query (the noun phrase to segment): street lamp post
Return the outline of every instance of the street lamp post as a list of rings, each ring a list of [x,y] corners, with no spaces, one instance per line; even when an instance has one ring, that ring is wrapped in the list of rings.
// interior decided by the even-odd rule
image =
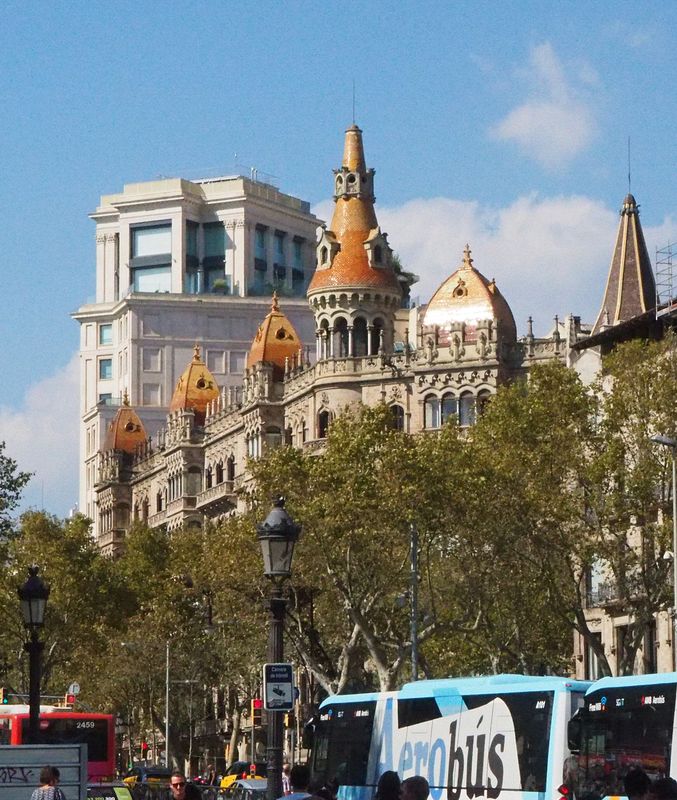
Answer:
[[[170,748],[169,739],[170,725],[169,721],[170,683],[170,640],[166,639],[166,652],[165,675],[166,682],[165,701],[165,765],[168,769],[170,766]]]
[[[273,582],[269,605],[269,629],[268,658],[271,663],[281,663],[284,655],[283,635],[286,601],[283,597],[281,585],[283,580],[290,577],[294,546],[301,532],[301,526],[297,525],[284,508],[284,498],[278,498],[265,521],[256,527],[264,564],[264,575]],[[267,760],[267,800],[277,800],[282,794],[283,711],[268,710]]]
[[[671,450],[672,472],[672,511],[673,533],[672,549],[673,553],[673,611],[672,615],[673,621],[672,638],[673,664],[676,671],[677,669],[677,551],[677,439],[671,437],[660,435],[651,436],[652,441]]]
[[[44,623],[45,609],[50,590],[38,575],[39,569],[38,565],[32,565],[28,570],[29,576],[25,584],[18,589],[18,593],[25,626],[30,634],[30,640],[24,643],[24,648],[29,654],[29,744],[35,744],[39,743],[39,730],[41,667],[41,655],[45,644],[39,640],[39,631]]]

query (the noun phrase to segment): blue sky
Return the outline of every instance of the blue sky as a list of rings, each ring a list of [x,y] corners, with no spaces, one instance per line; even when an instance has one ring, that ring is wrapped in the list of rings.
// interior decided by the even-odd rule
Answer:
[[[94,296],[94,224],[87,218],[102,194],[120,191],[124,183],[173,175],[194,178],[256,168],[284,190],[310,201],[322,215],[330,212],[331,171],[340,161],[343,131],[352,120],[353,79],[356,87],[356,120],[364,130],[368,162],[375,167],[379,220],[405,263],[422,277],[417,291],[423,301],[459,263],[463,245],[469,240],[478,269],[496,280],[513,309],[521,333],[530,313],[544,334],[556,312],[593,319],[600,303],[621,201],[628,188],[627,139],[631,138],[632,190],[640,204],[650,252],[677,238],[676,169],[677,4],[673,2],[303,2],[94,2],[44,3],[5,1],[0,7],[0,204],[0,260],[4,305],[1,322],[0,438],[24,469],[37,473],[25,494],[25,503],[64,515],[77,497],[77,327],[68,314]]]

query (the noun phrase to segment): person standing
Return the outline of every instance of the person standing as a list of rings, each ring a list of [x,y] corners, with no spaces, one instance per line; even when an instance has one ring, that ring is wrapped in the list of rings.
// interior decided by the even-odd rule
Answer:
[[[290,774],[291,767],[289,763],[285,762],[282,768],[282,787],[284,795],[288,795],[291,793]]]
[[[629,800],[645,800],[649,792],[651,785],[651,781],[647,774],[643,769],[637,767],[629,770],[626,774],[623,780],[625,793]]]
[[[33,791],[31,796],[31,800],[66,800],[65,794],[58,786],[60,779],[60,772],[58,768],[52,766],[46,765],[41,770],[39,779],[41,786]]]
[[[375,800],[399,800],[401,788],[401,782],[398,773],[391,770],[383,772],[379,779],[377,785],[375,796]]]
[[[286,795],[282,795],[280,800],[303,800],[309,797],[308,786],[310,779],[310,772],[308,766],[304,764],[295,764],[290,771],[289,778],[291,792]]]

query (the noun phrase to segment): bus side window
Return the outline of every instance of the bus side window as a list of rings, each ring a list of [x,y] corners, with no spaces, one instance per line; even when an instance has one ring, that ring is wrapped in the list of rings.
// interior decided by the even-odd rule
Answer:
[[[581,744],[581,733],[582,735],[580,708],[568,722],[567,730],[568,748],[572,753],[576,753],[580,752]]]

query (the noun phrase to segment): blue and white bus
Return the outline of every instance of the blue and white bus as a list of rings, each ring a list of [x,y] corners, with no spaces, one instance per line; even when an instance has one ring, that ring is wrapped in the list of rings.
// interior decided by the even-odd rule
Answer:
[[[572,751],[577,754],[565,779],[579,800],[600,800],[607,797],[624,797],[623,778],[632,767],[640,767],[653,779],[665,777],[677,777],[677,729],[675,720],[677,673],[672,672],[635,676],[602,678],[591,685],[585,696],[583,706],[570,723],[569,742]]]
[[[340,800],[371,800],[380,775],[387,770],[396,770],[401,779],[420,774],[429,781],[431,800],[476,800],[559,800],[566,760],[570,757],[567,738],[567,723],[580,706],[589,683],[562,678],[515,675],[492,676],[412,682],[395,692],[331,696],[321,703],[311,756],[311,780],[318,783],[338,782]]]

